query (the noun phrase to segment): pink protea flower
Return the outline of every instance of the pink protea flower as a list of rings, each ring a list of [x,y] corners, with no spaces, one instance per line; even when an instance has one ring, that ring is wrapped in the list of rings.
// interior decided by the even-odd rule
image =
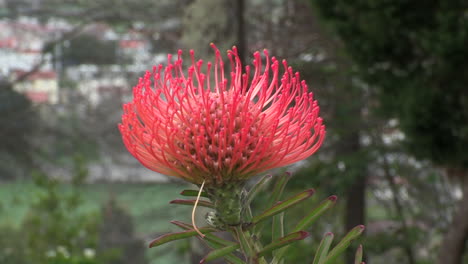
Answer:
[[[195,61],[194,52],[190,50],[191,66],[184,72],[181,50],[175,63],[168,54],[168,65],[163,69],[162,65],[153,68],[153,72],[147,72],[133,90],[134,97],[132,102],[125,104],[122,122],[119,126],[125,145],[131,154],[149,169],[167,175],[178,177],[196,184],[221,185],[225,183],[242,181],[263,171],[291,164],[312,155],[321,145],[325,136],[325,128],[319,115],[319,107],[304,81],[283,61],[284,73],[280,76],[280,62],[274,57],[269,58],[268,51],[264,49],[267,64],[263,66],[260,52],[254,53],[254,68],[253,75],[249,66],[245,66],[245,73],[242,72],[242,65],[235,47],[228,51],[232,71],[229,76],[225,76],[225,68],[219,51],[212,43],[215,53],[214,70],[211,62],[206,63],[206,71],[203,71],[203,60]]]

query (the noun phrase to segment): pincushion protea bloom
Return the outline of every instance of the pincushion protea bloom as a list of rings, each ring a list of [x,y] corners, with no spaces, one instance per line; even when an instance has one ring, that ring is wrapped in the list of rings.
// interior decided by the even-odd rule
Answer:
[[[244,181],[248,178],[266,170],[291,164],[312,155],[321,145],[325,135],[325,128],[319,115],[319,107],[304,81],[283,61],[284,73],[280,77],[280,63],[264,49],[267,64],[263,65],[260,52],[254,53],[254,70],[252,74],[250,66],[246,66],[244,72],[235,47],[228,51],[231,71],[227,77],[220,51],[212,44],[215,53],[214,68],[212,63],[208,62],[205,69],[202,60],[195,61],[194,52],[190,50],[191,64],[184,72],[181,50],[175,62],[168,54],[168,65],[163,69],[162,65],[153,68],[153,72],[147,72],[133,90],[134,100],[124,105],[124,112],[122,122],[119,126],[125,145],[131,154],[149,169],[167,175],[178,177],[196,184],[204,182],[209,186],[219,186],[226,183]]]

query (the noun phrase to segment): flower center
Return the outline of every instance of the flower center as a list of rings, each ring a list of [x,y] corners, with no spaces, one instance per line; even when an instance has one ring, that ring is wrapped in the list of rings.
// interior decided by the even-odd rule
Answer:
[[[248,161],[254,158],[256,146],[259,140],[258,127],[258,112],[254,109],[253,104],[239,97],[235,98],[228,92],[224,92],[223,95],[216,93],[209,93],[205,99],[199,96],[182,101],[181,104],[185,104],[190,105],[185,113],[180,113],[178,128],[182,132],[183,130],[183,136],[179,138],[178,147],[184,153],[194,166],[187,166],[185,169],[193,173],[202,174],[201,177],[206,180],[216,178],[216,182],[219,183],[230,178],[233,173],[237,173],[248,165]],[[181,165],[181,161],[176,162]]]

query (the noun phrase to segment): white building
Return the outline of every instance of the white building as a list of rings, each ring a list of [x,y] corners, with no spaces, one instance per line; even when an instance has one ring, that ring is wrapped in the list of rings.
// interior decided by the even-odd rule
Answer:
[[[59,96],[59,91],[57,75],[54,71],[38,71],[26,76],[27,76],[23,81],[15,83],[13,89],[25,95],[34,103],[40,103],[57,104]],[[15,71],[12,75],[13,78],[19,78],[27,72],[23,71]]]

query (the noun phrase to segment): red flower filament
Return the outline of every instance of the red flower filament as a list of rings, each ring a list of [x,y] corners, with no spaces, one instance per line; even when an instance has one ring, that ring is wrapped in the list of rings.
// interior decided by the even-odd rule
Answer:
[[[252,75],[250,66],[246,66],[244,74],[235,46],[227,52],[232,70],[228,79],[225,75],[224,66],[219,50],[212,44],[216,55],[213,68],[211,61],[204,66],[202,60],[195,61],[194,52],[190,50],[191,64],[185,74],[183,67],[182,51],[178,51],[178,58],[174,63],[168,54],[168,64],[163,71],[163,66],[154,67],[152,73],[148,72],[133,89],[134,99],[129,103],[125,104],[122,122],[119,126],[125,145],[131,154],[149,169],[167,175],[179,177],[193,183],[200,184],[204,181],[212,185],[220,185],[226,182],[242,181],[263,171],[291,164],[312,155],[321,145],[325,136],[325,128],[319,115],[319,107],[304,81],[283,61],[284,72],[280,78],[280,63],[273,57],[269,58],[268,51],[264,50],[267,65],[263,65],[260,52],[254,53],[254,70]],[[204,74],[202,68],[207,69]]]

